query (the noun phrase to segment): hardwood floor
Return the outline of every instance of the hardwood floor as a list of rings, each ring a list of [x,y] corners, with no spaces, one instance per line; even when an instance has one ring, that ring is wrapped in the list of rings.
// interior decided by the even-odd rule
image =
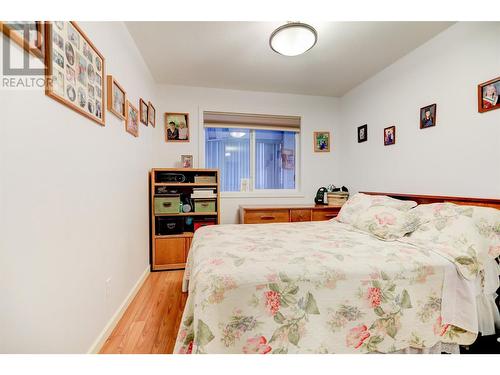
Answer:
[[[183,271],[169,271],[167,272],[154,272],[150,274],[119,322],[101,349],[100,354],[125,354],[172,353],[178,329],[187,297],[187,293],[181,293]]]

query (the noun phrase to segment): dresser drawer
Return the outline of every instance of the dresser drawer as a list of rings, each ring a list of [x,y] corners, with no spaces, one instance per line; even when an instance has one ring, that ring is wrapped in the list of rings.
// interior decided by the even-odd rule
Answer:
[[[282,222],[289,222],[289,210],[260,210],[256,211],[252,210],[244,212],[244,223],[247,224],[275,223]]]
[[[311,210],[309,209],[292,209],[290,212],[290,217],[292,222],[298,222],[311,221]]]
[[[322,221],[329,220],[337,216],[338,212],[341,209],[337,208],[335,209],[334,209],[313,210],[312,217],[312,221]]]

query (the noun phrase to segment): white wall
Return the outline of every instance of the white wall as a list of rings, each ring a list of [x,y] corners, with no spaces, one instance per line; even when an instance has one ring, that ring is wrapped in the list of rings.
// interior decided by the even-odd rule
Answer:
[[[140,138],[135,138],[124,131],[124,123],[107,111],[106,126],[102,127],[46,96],[39,90],[0,90],[1,121],[0,126],[0,245],[0,352],[17,353],[82,353],[87,351],[148,266],[148,170],[151,165],[152,130],[141,125]],[[113,74],[126,89],[130,100],[138,106],[139,96],[156,103],[154,82],[123,23],[82,23],[78,23],[106,58],[106,73]],[[105,281],[112,277],[110,298],[105,298]]]
[[[243,198],[222,198],[221,222],[226,223],[238,223],[238,206],[242,204],[273,204],[312,203],[317,189],[330,183],[339,184],[343,183],[340,177],[340,158],[337,135],[340,127],[338,107],[338,98],[322,97],[206,88],[164,85],[158,87],[159,107],[163,112],[159,114],[160,120],[156,127],[153,142],[153,166],[158,167],[179,167],[181,154],[193,154],[195,167],[203,167],[200,162],[199,147],[199,138],[203,135],[200,121],[200,111],[208,110],[219,111],[287,115],[296,115],[301,116],[300,156],[301,168],[300,184],[301,188],[301,197]],[[189,143],[164,142],[164,112],[188,112],[190,116],[191,139]],[[333,137],[331,153],[313,153],[313,131],[330,130]]]
[[[366,81],[341,98],[342,127],[340,144],[343,163],[342,168],[345,183],[354,190],[488,197],[500,198],[500,110],[483,113],[477,111],[477,84],[500,76],[500,23],[482,23],[462,22],[454,25],[370,79]],[[437,126],[419,130],[419,108],[437,102]],[[383,128],[396,124],[396,145],[383,146]],[[368,123],[368,142],[357,144],[357,127]]]

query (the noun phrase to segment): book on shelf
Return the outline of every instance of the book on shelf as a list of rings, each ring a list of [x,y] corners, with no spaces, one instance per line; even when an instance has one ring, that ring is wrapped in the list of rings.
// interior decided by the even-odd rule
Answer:
[[[190,198],[193,199],[213,198],[217,198],[217,195],[212,193],[210,194],[191,194]]]
[[[212,188],[195,188],[191,194],[191,198],[215,198],[217,197],[216,193],[216,189]]]

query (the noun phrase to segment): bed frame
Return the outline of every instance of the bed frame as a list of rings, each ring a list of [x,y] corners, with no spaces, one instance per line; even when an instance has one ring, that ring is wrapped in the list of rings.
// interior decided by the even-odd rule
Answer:
[[[461,205],[466,205],[479,206],[490,207],[500,209],[500,199],[480,198],[459,197],[449,196],[418,195],[414,194],[386,193],[382,192],[360,192],[362,193],[372,195],[385,195],[394,198],[402,200],[411,200],[416,202],[419,204],[425,204],[447,202],[456,204]]]

